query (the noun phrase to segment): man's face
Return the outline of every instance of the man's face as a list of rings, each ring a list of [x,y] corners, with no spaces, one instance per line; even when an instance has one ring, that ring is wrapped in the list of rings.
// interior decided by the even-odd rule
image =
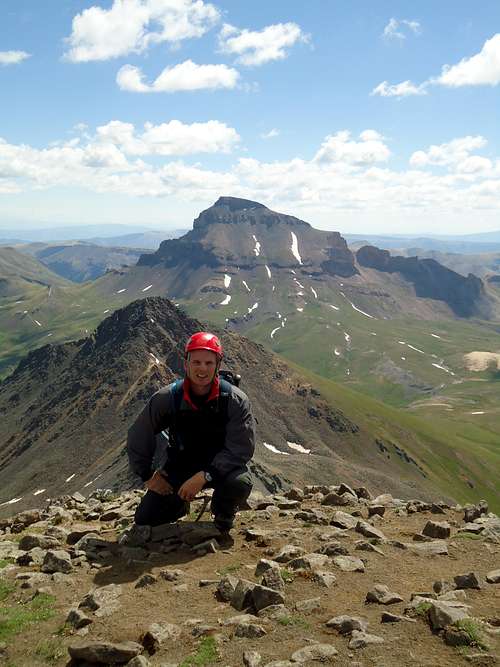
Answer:
[[[194,393],[200,394],[204,394],[208,393],[216,372],[217,366],[217,357],[216,353],[208,350],[196,350],[189,353],[188,358],[185,363],[186,374],[190,381]]]

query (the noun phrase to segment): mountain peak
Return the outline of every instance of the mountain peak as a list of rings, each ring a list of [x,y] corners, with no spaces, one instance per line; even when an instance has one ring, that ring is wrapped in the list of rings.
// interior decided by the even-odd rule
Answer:
[[[266,209],[267,207],[260,203],[255,201],[228,196],[221,196],[215,203],[212,207],[225,207],[231,211],[238,211],[250,209]]]

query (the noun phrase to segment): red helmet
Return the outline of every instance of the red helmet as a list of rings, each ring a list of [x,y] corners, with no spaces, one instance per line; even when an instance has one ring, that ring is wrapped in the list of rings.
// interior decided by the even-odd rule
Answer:
[[[185,357],[191,352],[197,350],[206,350],[215,352],[219,360],[221,360],[223,355],[223,351],[221,343],[218,337],[211,333],[207,332],[199,332],[192,335],[187,342],[185,348]]]

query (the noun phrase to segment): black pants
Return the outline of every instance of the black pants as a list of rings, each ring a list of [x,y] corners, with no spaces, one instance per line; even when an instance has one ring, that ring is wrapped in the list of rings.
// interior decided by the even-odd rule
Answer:
[[[248,497],[253,487],[249,471],[245,468],[233,471],[219,482],[208,485],[214,488],[211,507],[213,515],[229,518],[233,517],[239,507]],[[141,500],[135,512],[135,524],[140,525],[149,525],[154,526],[175,521],[185,515],[188,509],[188,504],[179,497],[176,492],[168,495],[161,495],[155,492],[148,490]]]

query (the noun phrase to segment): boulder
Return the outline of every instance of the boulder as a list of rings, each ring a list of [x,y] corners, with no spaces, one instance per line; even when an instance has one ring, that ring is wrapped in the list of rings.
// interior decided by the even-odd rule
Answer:
[[[453,625],[458,621],[469,617],[467,608],[463,603],[450,601],[428,600],[429,604],[431,605],[429,611],[429,620],[433,630],[440,630],[449,625]]]
[[[311,661],[325,662],[339,653],[335,648],[335,647],[329,644],[314,644],[300,649],[294,652],[291,657],[292,663],[297,663],[301,664],[310,662]]]
[[[357,532],[365,536],[365,537],[378,539],[384,541],[386,540],[386,538],[382,531],[365,521],[361,520],[357,522],[355,529]]]
[[[254,585],[251,591],[251,596],[255,609],[259,611],[267,606],[279,604],[284,604],[285,600],[285,597],[283,593],[261,585]]]
[[[469,573],[455,576],[454,579],[455,585],[457,589],[481,589],[479,577],[476,573],[472,572]]]
[[[374,588],[367,593],[366,598],[366,603],[376,603],[380,604],[387,605],[398,603],[403,601],[403,598],[398,594],[390,591],[388,587],[382,584],[376,584]]]
[[[444,522],[428,521],[422,530],[422,534],[432,538],[441,539],[445,539],[450,537],[451,531],[450,523]]]
[[[326,626],[334,629],[344,635],[350,635],[355,630],[365,632],[368,627],[368,621],[363,618],[355,616],[342,615],[332,618],[326,622]]]
[[[68,651],[72,659],[76,661],[85,661],[90,663],[105,664],[118,664],[126,662],[130,660],[142,652],[143,648],[139,643],[129,641],[119,643],[115,643],[100,641],[89,641],[87,642],[81,642],[68,647]]]
[[[342,571],[345,572],[365,572],[365,566],[362,560],[354,557],[348,556],[338,556],[333,559],[334,564]]]
[[[42,572],[51,573],[58,572],[69,573],[73,568],[70,556],[65,550],[50,550],[46,552],[41,568]]]

